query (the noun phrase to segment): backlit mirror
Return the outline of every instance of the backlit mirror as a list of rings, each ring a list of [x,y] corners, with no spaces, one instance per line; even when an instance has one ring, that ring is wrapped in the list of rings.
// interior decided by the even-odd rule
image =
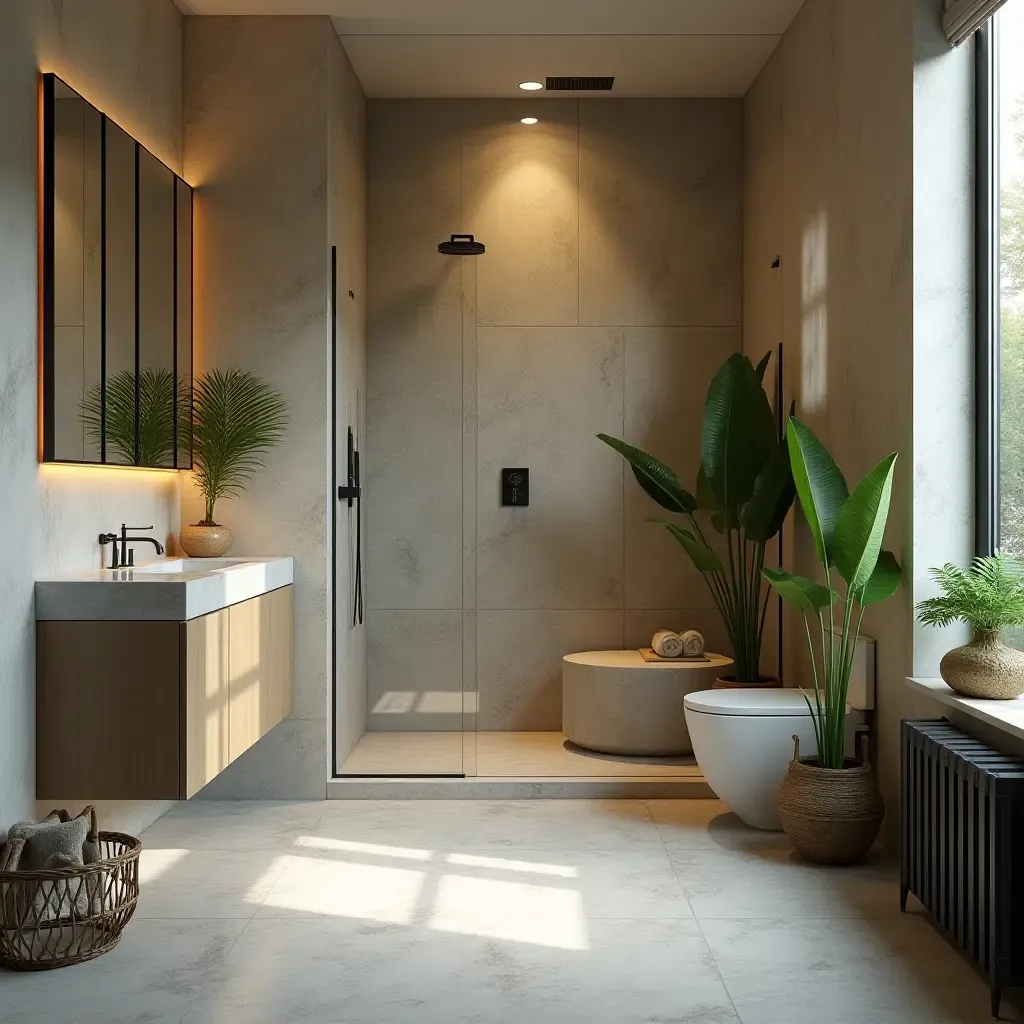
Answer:
[[[44,461],[185,468],[192,466],[188,440],[192,377],[192,190],[180,177],[54,75],[43,75],[43,380],[42,445]]]

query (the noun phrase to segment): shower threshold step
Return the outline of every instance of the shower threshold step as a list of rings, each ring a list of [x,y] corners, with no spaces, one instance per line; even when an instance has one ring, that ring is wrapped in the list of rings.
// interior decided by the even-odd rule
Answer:
[[[327,782],[327,799],[332,800],[450,800],[589,799],[713,799],[714,794],[701,775],[673,777],[660,776],[546,777],[499,777],[431,778],[389,777],[335,778]]]

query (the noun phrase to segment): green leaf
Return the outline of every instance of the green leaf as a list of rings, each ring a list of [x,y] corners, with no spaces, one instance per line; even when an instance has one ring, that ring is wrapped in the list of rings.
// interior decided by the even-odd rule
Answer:
[[[847,486],[842,474],[825,448],[808,427],[795,417],[790,416],[787,440],[796,492],[814,538],[818,558],[821,563],[831,562],[834,548],[836,524],[841,509],[848,496]]]
[[[718,534],[724,534],[726,526],[726,519],[720,502],[711,487],[705,471],[702,464],[698,472],[696,495],[698,508],[709,512],[711,524]]]
[[[696,498],[682,486],[675,472],[654,457],[631,445],[605,434],[598,434],[597,437],[616,451],[628,461],[638,482],[643,489],[654,501],[671,512],[682,514],[692,513],[698,506]]]
[[[767,464],[758,476],[751,499],[745,508],[742,521],[748,540],[764,544],[779,532],[795,497],[795,489],[787,444],[784,438],[776,447]]]
[[[703,573],[723,571],[723,565],[717,554],[701,542],[690,532],[672,523],[665,523],[666,528],[672,535],[684,548],[690,556],[696,568]]]
[[[835,527],[835,566],[851,590],[859,590],[867,584],[878,561],[890,503],[896,453],[892,453],[876,465],[855,488],[841,508]]]
[[[879,555],[874,569],[867,582],[857,595],[857,599],[863,607],[890,598],[899,588],[901,580],[901,568],[892,553],[886,550],[882,550]]]
[[[769,401],[749,359],[740,353],[736,353],[726,361],[712,380],[707,396],[702,426],[702,463],[711,488],[723,506],[736,513],[751,497],[757,477],[768,461],[777,443],[775,422]]]
[[[809,611],[818,612],[832,603],[836,594],[827,588],[803,576],[793,575],[778,569],[763,569],[762,574],[785,602],[802,613]]]
[[[757,365],[755,371],[758,380],[763,386],[764,377],[772,355],[772,350],[768,350]]]
[[[256,470],[264,465],[263,453],[280,442],[287,423],[286,404],[278,392],[255,373],[232,369],[224,371],[214,369],[195,378],[191,437],[196,481],[206,500],[205,521],[212,521],[214,505],[219,498],[239,495]]]

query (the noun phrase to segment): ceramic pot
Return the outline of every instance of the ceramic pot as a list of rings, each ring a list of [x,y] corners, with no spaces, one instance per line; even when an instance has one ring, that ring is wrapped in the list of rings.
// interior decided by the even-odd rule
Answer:
[[[194,524],[181,527],[179,535],[179,545],[188,556],[198,558],[223,556],[229,549],[233,541],[233,534],[231,530],[219,524]]]
[[[1006,700],[1016,698],[1024,694],[1024,653],[1003,644],[999,638],[999,631],[977,629],[971,643],[947,652],[940,662],[940,673],[944,681],[956,692],[969,697]]]
[[[794,756],[776,795],[776,806],[785,832],[798,852],[809,861],[831,865],[850,864],[861,860],[869,851],[877,838],[884,815],[884,801],[867,756],[867,736],[863,738],[861,764],[848,757],[842,769],[827,769],[819,766],[817,757],[799,757],[799,737],[794,735]]]
[[[756,683],[741,682],[737,682],[733,676],[721,676],[716,678],[712,688],[715,689],[764,689],[781,687],[781,681],[776,677],[764,677]]]

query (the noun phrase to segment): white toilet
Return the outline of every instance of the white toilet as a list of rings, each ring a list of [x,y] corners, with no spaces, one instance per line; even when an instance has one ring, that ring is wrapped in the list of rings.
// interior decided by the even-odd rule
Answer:
[[[781,830],[782,826],[775,807],[775,796],[794,752],[793,734],[799,735],[801,756],[817,754],[814,726],[807,704],[800,690],[780,688],[709,690],[692,693],[684,697],[685,716],[695,756],[708,784],[718,797],[747,825],[762,830]]]

